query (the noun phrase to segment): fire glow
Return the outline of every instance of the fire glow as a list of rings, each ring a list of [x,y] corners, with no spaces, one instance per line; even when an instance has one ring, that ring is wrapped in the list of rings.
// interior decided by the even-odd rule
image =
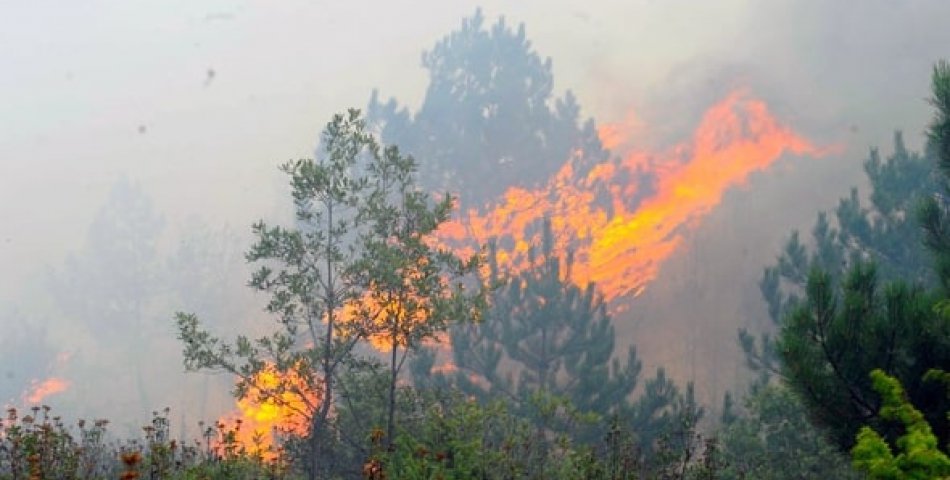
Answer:
[[[259,454],[268,461],[276,458],[277,441],[275,437],[279,434],[302,436],[308,434],[308,412],[315,411],[318,400],[315,394],[309,393],[308,384],[293,373],[280,373],[273,366],[269,365],[254,376],[253,385],[244,397],[237,400],[237,410],[221,419],[218,423],[227,429],[235,430],[234,442],[253,454]]]
[[[50,396],[66,391],[70,384],[65,380],[56,377],[52,377],[41,381],[34,380],[31,384],[29,390],[24,395],[24,400],[30,404],[37,404],[41,403]]]
[[[721,202],[724,192],[731,187],[744,184],[751,173],[766,169],[784,154],[821,156],[824,152],[776,120],[770,113],[765,103],[742,92],[734,92],[708,110],[690,140],[658,153],[630,149],[578,176],[574,165],[583,152],[577,152],[546,185],[536,189],[511,187],[498,202],[480,210],[470,210],[440,230],[441,239],[449,245],[471,252],[475,246],[497,241],[499,266],[503,271],[516,272],[529,267],[528,250],[540,240],[539,219],[549,218],[556,237],[556,251],[576,253],[571,279],[583,286],[594,281],[608,301],[639,294],[657,275],[661,266],[679,247],[686,232],[696,227],[703,217]],[[615,147],[628,143],[623,127],[633,123],[625,120],[624,124],[602,126],[598,132],[605,147]],[[653,179],[646,183],[638,180]]]

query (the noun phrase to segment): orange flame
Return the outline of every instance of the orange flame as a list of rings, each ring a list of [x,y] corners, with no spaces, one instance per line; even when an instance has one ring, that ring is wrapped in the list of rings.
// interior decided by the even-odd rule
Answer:
[[[369,333],[366,338],[374,348],[381,352],[391,351],[393,343],[390,329],[394,327],[393,322],[397,323],[397,336],[396,343],[400,346],[405,346],[403,331],[412,325],[424,322],[424,311],[416,308],[411,312],[407,312],[406,305],[398,299],[391,299],[383,302],[367,292],[358,301],[347,304],[343,309],[339,325],[340,331],[344,336],[352,335],[361,330]]]
[[[48,397],[66,391],[69,386],[69,382],[60,378],[52,377],[42,381],[33,380],[28,391],[23,395],[27,403],[36,404],[43,402]]]
[[[743,184],[751,173],[765,169],[786,152],[802,155],[820,156],[825,153],[777,121],[770,113],[765,103],[742,92],[734,92],[708,110],[691,139],[659,153],[631,150],[616,159],[594,166],[584,175],[577,175],[574,169],[583,152],[577,152],[544,187],[532,190],[518,187],[509,188],[500,201],[480,211],[471,210],[439,231],[441,240],[462,252],[471,252],[473,241],[479,245],[496,238],[499,247],[498,258],[499,267],[516,272],[528,267],[528,250],[538,239],[537,220],[550,217],[558,251],[574,250],[576,262],[571,276],[580,286],[595,281],[608,300],[640,293],[656,276],[662,263],[673,254],[681,243],[685,232],[692,228],[720,202],[726,189]],[[604,146],[626,145],[621,129],[625,126],[638,131],[641,125],[634,115],[621,124],[602,127],[599,131]],[[652,184],[641,181],[652,178]]]
[[[237,410],[218,421],[223,428],[236,430],[234,441],[249,453],[262,455],[267,461],[276,458],[278,445],[276,439],[277,434],[306,435],[309,431],[309,418],[318,404],[318,396],[312,392],[307,383],[294,372],[280,372],[272,364],[268,365],[255,375],[252,382],[253,386],[244,397],[237,400]]]

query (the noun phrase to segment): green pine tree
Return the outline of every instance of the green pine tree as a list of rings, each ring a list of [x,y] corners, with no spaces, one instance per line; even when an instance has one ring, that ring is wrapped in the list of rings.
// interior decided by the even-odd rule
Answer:
[[[636,434],[641,448],[647,453],[659,438],[672,433],[687,416],[692,422],[702,414],[693,397],[691,384],[684,393],[658,368],[655,377],[646,381],[636,401],[631,400],[637,388],[642,366],[633,346],[627,350],[625,358],[615,358],[615,335],[606,303],[593,284],[581,289],[571,278],[572,254],[563,259],[553,252],[554,241],[549,223],[545,222],[540,251],[530,253],[533,267],[507,279],[490,256],[490,283],[497,286],[490,297],[490,308],[481,323],[463,325],[450,329],[454,373],[432,373],[434,358],[430,355],[417,360],[414,370],[418,384],[454,385],[467,394],[485,400],[502,397],[512,403],[512,412],[556,431],[572,430],[577,438],[591,440],[603,434],[608,422],[602,421],[588,427],[548,421],[538,407],[537,396],[564,399],[580,413],[593,414],[603,420],[613,417]]]
[[[903,427],[903,434],[893,443],[899,451],[896,456],[883,437],[873,429],[867,426],[862,427],[857,436],[856,446],[851,451],[854,465],[868,474],[869,478],[877,480],[910,480],[945,479],[950,478],[950,458],[946,449],[942,447],[923,414],[910,403],[900,381],[878,369],[870,373],[875,390],[884,398],[880,415],[887,420],[900,423]],[[947,373],[940,370],[932,370],[925,376],[925,380],[941,380],[949,386]]]
[[[781,325],[784,316],[801,300],[811,269],[818,268],[837,279],[842,277],[850,266],[863,261],[873,261],[876,265],[877,276],[884,280],[902,279],[923,285],[934,285],[936,281],[928,252],[924,245],[915,213],[921,201],[937,190],[937,184],[931,155],[921,155],[906,148],[902,135],[899,131],[894,134],[893,152],[883,161],[877,148],[872,148],[863,166],[871,187],[870,206],[863,205],[857,188],[852,188],[849,196],[841,198],[832,221],[825,212],[820,212],[812,230],[810,243],[803,240],[797,231],[792,233],[774,265],[765,268],[759,287],[767,306],[771,325]],[[746,329],[739,331],[740,342],[751,368],[766,377],[778,371],[777,357],[771,335],[766,331],[757,339]]]
[[[824,429],[841,450],[850,450],[858,430],[867,425],[894,442],[902,430],[880,413],[882,402],[868,375],[877,368],[903,384],[910,402],[918,407],[942,445],[950,439],[950,422],[946,416],[950,403],[935,384],[921,380],[929,369],[950,365],[950,324],[944,305],[950,274],[950,228],[947,222],[948,211],[938,190],[925,190],[939,183],[920,169],[913,169],[898,141],[897,159],[884,166],[872,161],[868,169],[875,186],[875,212],[869,213],[857,207],[857,200],[845,201],[839,208],[840,231],[830,228],[822,217],[816,230],[816,249],[810,253],[794,236],[776,268],[767,272],[762,289],[772,301],[770,311],[781,316],[779,339],[757,350],[747,334],[742,338],[751,358],[761,366],[773,368],[798,396],[815,424]],[[950,169],[950,67],[944,61],[934,69],[932,102],[938,111],[930,129],[928,150],[946,177]],[[924,243],[935,254],[936,283],[919,253],[924,250],[915,233],[918,218],[924,229]],[[791,280],[791,295],[782,290],[782,279]],[[928,286],[943,285],[943,293],[930,293]],[[917,170],[918,188],[909,180]],[[919,208],[919,217],[914,217],[914,207]]]

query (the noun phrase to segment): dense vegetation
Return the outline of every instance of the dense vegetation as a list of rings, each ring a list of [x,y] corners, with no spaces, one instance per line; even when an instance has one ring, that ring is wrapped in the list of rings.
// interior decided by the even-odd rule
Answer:
[[[221,338],[194,313],[178,312],[176,320],[187,369],[224,371],[237,378],[236,396],[286,406],[295,423],[271,447],[238,442],[240,424],[203,426],[203,437],[187,441],[171,437],[167,411],[157,412],[139,439],[113,440],[103,419],[69,426],[43,405],[25,414],[12,409],[0,424],[0,479],[423,478],[643,479],[940,478],[950,477],[950,394],[950,209],[943,192],[950,183],[950,64],[938,63],[931,78],[935,113],[925,154],[910,153],[897,133],[892,155],[883,160],[875,149],[864,164],[872,189],[869,208],[862,205],[857,189],[840,201],[834,221],[820,213],[809,244],[794,233],[774,266],[766,268],[760,286],[776,329],[774,335],[738,334],[751,368],[759,374],[740,403],[728,395],[717,420],[696,402],[691,385],[676,385],[660,367],[645,380],[635,347],[618,354],[608,306],[594,284],[582,289],[571,280],[572,254],[555,251],[551,226],[542,221],[542,244],[529,247],[531,268],[518,272],[501,271],[494,244],[466,258],[438,244],[433,235],[458,205],[456,198],[426,193],[447,188],[460,191],[507,170],[529,183],[545,177],[575,150],[586,152],[576,165],[588,166],[605,156],[590,122],[579,126],[578,107],[570,94],[552,103],[550,65],[532,51],[521,28],[515,33],[501,21],[485,32],[480,13],[423,57],[432,82],[421,110],[415,116],[373,96],[366,119],[356,109],[334,116],[323,131],[317,157],[285,163],[296,215],[291,226],[259,221],[246,260],[256,268],[249,286],[267,295],[271,329],[261,337]],[[106,320],[118,323],[142,307],[131,297]],[[97,269],[76,263],[70,274],[89,279]],[[94,298],[76,297],[69,308],[96,308]],[[160,221],[146,208],[139,209],[150,228],[160,229]],[[129,288],[148,278],[111,279]],[[396,146],[392,139],[405,139],[406,151]],[[264,373],[275,381],[261,386]]]

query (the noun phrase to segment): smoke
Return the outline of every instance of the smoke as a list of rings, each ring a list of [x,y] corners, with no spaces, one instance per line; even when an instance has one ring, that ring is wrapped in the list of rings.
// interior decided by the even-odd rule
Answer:
[[[0,394],[17,399],[35,381],[62,377],[70,386],[50,397],[95,415],[140,421],[156,410],[185,392],[213,392],[206,414],[212,418],[228,407],[225,377],[184,376],[170,316],[176,308],[197,310],[221,332],[253,327],[260,311],[242,284],[246,277],[239,252],[248,244],[247,226],[259,218],[288,221],[290,206],[276,164],[312,152],[319,127],[337,110],[363,105],[374,87],[414,111],[423,104],[427,79],[418,55],[475,11],[475,5],[458,2],[389,2],[366,14],[365,6],[295,1],[262,7],[239,1],[158,3],[129,9],[123,2],[101,0],[77,7],[28,2],[5,6],[0,21],[0,104],[0,246],[3,352],[16,352],[0,378]],[[525,24],[527,37],[542,59],[552,58],[553,97],[562,98],[570,88],[580,109],[578,118],[635,127],[630,143],[659,151],[691,135],[709,107],[739,88],[765,101],[776,118],[817,145],[841,145],[842,153],[817,160],[786,158],[729,193],[680,246],[636,304],[630,321],[618,326],[619,349],[635,341],[648,367],[665,364],[679,379],[696,379],[705,400],[716,401],[724,390],[742,388],[743,369],[734,338],[737,326],[760,326],[766,317],[756,285],[762,266],[772,260],[790,229],[809,227],[817,209],[830,209],[851,185],[862,185],[860,163],[870,146],[889,143],[893,129],[903,128],[910,148],[920,148],[929,110],[926,100],[931,64],[948,53],[950,4],[937,0],[898,3],[875,0],[860,3],[778,0],[582,2],[579,1],[482,2],[488,24],[505,14],[509,25]],[[162,279],[152,292],[137,291],[144,313],[113,317],[135,283],[117,281],[131,264],[118,256],[96,263],[96,248],[112,237],[93,239],[97,212],[110,205],[120,211],[136,203],[110,201],[112,190],[123,178],[149,202],[163,229],[135,227],[137,248],[154,241],[154,256],[146,271]],[[149,383],[146,408],[127,360],[130,352],[149,356],[143,367]],[[78,291],[98,300],[105,315],[63,307]],[[103,282],[65,276],[69,265],[84,265]],[[229,284],[225,293],[195,286]],[[665,331],[666,344],[648,338],[655,331]],[[55,361],[62,351],[74,355],[64,366]],[[146,333],[125,330],[138,322],[148,326]],[[521,178],[498,178],[498,183],[518,183]],[[52,290],[49,273],[63,281]]]

